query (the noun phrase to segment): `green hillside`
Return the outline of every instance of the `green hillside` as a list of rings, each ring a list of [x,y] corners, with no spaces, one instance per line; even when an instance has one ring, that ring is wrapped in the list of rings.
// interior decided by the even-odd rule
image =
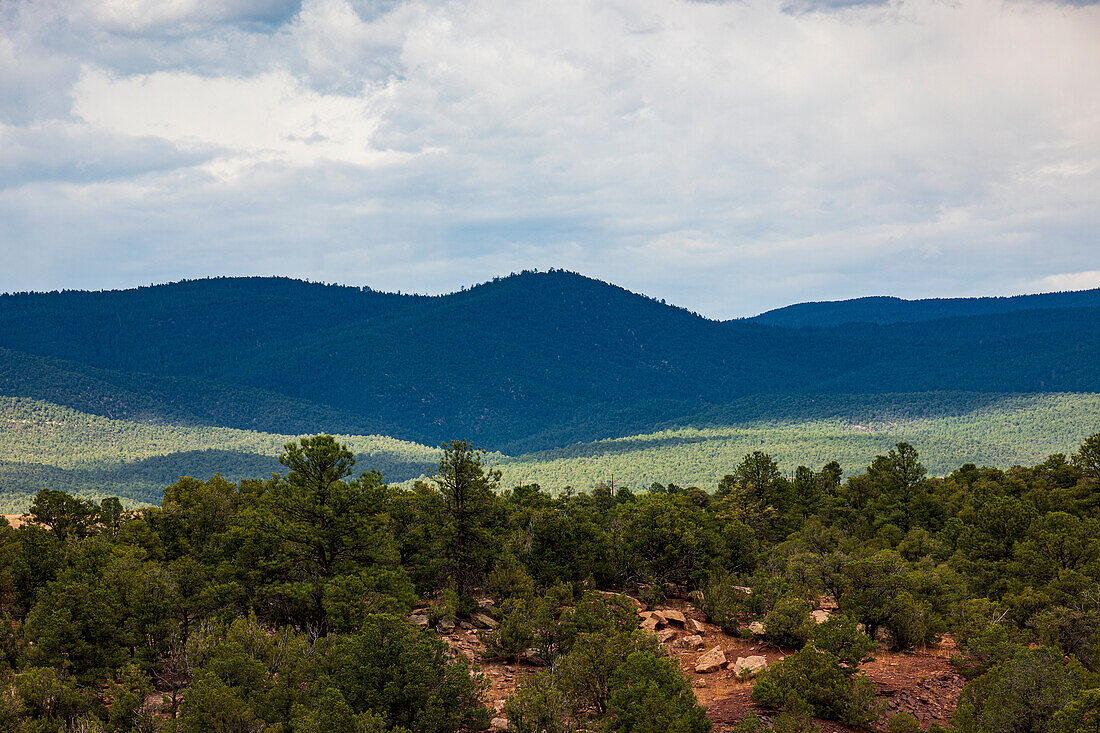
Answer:
[[[805,463],[815,468],[836,459],[848,474],[857,472],[900,440],[915,445],[932,474],[943,474],[965,463],[1006,467],[1040,462],[1053,452],[1070,452],[1100,426],[1100,394],[993,395],[970,393],[926,393],[889,395],[834,395],[826,397],[754,397],[712,408],[651,433],[577,444],[552,450],[510,456],[497,452],[489,456],[503,471],[505,487],[533,482],[557,493],[569,485],[580,491],[614,478],[616,485],[642,489],[655,482],[711,488],[748,453],[758,450],[770,453],[785,472]],[[132,503],[158,503],[164,488],[183,474],[205,478],[219,472],[232,480],[283,471],[275,458],[292,435],[212,427],[157,425],[107,418],[31,399],[0,397],[0,505],[7,513],[22,511],[37,489],[54,488],[92,498],[117,495]],[[439,449],[379,436],[339,436],[358,456],[357,470],[379,469],[388,482],[406,482],[430,472],[438,462]]]
[[[1036,393],[1100,392],[1100,309],[1096,293],[1043,295],[1017,299],[900,302],[901,315],[882,312],[878,302],[834,306],[859,317],[910,321],[793,328],[756,320],[716,321],[600,281],[567,272],[525,272],[439,297],[411,296],[274,278],[223,278],[113,292],[0,295],[0,394],[37,399],[108,417],[172,424],[215,425],[282,434],[332,432],[387,435],[432,446],[461,435],[490,449],[515,454],[647,432],[742,400],[786,395],[809,401],[811,395],[933,392]],[[784,324],[829,323],[832,316],[811,303]]]
[[[5,512],[22,511],[29,497],[42,488],[53,488],[91,498],[116,495],[132,503],[159,503],[164,488],[185,474],[205,478],[219,472],[232,481],[250,477],[266,478],[273,471],[283,471],[276,458],[285,444],[297,436],[215,427],[155,425],[94,415],[39,401],[22,398],[0,397],[0,505]],[[362,470],[379,469],[388,480],[399,481],[428,472],[438,463],[438,450],[381,436],[340,436],[357,455]]]
[[[507,485],[535,482],[554,490],[569,485],[581,490],[614,478],[616,485],[642,489],[655,482],[698,486],[710,490],[750,452],[760,450],[770,454],[787,473],[804,464],[816,469],[835,459],[849,475],[864,469],[876,455],[884,454],[901,441],[916,447],[930,473],[943,475],[966,463],[1002,467],[1039,463],[1052,453],[1069,453],[1100,426],[1100,394],[994,395],[956,393],[952,394],[874,395],[843,395],[801,400],[778,398],[769,404],[758,398],[710,410],[694,422],[698,427],[671,427],[659,432],[577,445],[505,459],[502,463]],[[738,424],[719,425],[724,415],[746,416],[750,413],[757,415]],[[807,418],[797,419],[797,405],[803,405]]]

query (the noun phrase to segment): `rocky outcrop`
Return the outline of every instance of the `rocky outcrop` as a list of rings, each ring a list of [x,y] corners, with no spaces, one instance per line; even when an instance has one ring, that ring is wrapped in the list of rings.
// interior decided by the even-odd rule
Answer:
[[[680,647],[692,650],[702,650],[705,646],[705,642],[701,636],[697,635],[690,635],[682,638],[677,642]]]
[[[695,668],[696,672],[702,674],[712,673],[721,669],[725,666],[727,661],[724,652],[720,647],[716,646],[706,652],[697,658]]]
[[[732,668],[734,675],[739,677],[746,676],[754,676],[767,667],[767,661],[766,657],[757,655],[746,657],[738,657],[735,662]]]

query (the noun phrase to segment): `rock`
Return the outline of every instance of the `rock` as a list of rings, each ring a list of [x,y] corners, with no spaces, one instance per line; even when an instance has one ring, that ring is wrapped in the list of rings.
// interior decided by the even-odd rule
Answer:
[[[689,633],[701,636],[704,636],[706,632],[703,624],[697,620],[689,618],[686,624],[686,629]]]
[[[608,591],[598,591],[603,598],[610,599],[614,598],[624,600],[631,605],[635,607],[638,611],[642,611],[646,605],[637,599],[625,594]]]
[[[704,648],[705,643],[702,637],[697,635],[692,635],[681,638],[678,643],[681,647],[693,650],[700,650]]]
[[[705,688],[707,685],[707,679],[699,677],[701,678],[695,678],[692,683],[693,687],[698,688]]]
[[[767,666],[767,659],[763,656],[756,655],[747,657],[738,657],[735,662],[732,668],[734,675],[740,677],[743,675],[754,676],[761,671]]]
[[[480,613],[475,613],[470,616],[471,620],[477,627],[485,629],[494,629],[499,626],[498,622],[486,614]]]
[[[830,615],[827,611],[823,610],[815,610],[811,612],[811,614],[817,624],[823,623],[829,620]]]
[[[429,625],[429,619],[426,615],[420,614],[412,614],[407,619],[408,623],[409,623],[420,628],[427,628]]]
[[[472,630],[476,627],[468,621],[464,620],[458,620],[458,627],[464,630]]]
[[[677,610],[672,609],[668,610],[664,610],[663,615],[666,622],[683,629],[686,625],[686,619],[683,613]]]
[[[658,632],[657,635],[658,640],[662,643],[668,643],[675,639],[678,635],[677,631],[671,628],[667,628]]]
[[[443,634],[449,634],[454,632],[455,628],[455,622],[445,617],[437,622],[436,627],[439,632]]]
[[[531,666],[540,667],[546,666],[546,660],[541,657],[534,649],[526,649],[520,656],[520,661],[521,661]]]
[[[755,635],[761,636],[766,634],[766,629],[763,623],[758,621],[755,621],[749,624],[748,628],[751,633]]]
[[[650,631],[655,631],[662,625],[663,620],[654,613],[650,612],[643,613],[643,619],[640,624],[641,628]]]
[[[674,598],[681,599],[687,596],[685,588],[682,586],[671,582],[663,584],[663,589],[667,598]]]
[[[492,719],[490,725],[492,729],[497,730],[507,730],[508,726],[508,722],[506,718],[501,717],[497,717]]]
[[[723,668],[726,663],[726,657],[721,647],[716,646],[698,657],[695,668],[697,673],[703,674],[715,672]]]

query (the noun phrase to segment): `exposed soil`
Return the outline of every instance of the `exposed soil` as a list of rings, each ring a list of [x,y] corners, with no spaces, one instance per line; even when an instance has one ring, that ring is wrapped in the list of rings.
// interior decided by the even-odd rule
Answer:
[[[925,729],[933,722],[945,725],[953,712],[965,681],[948,663],[954,648],[953,640],[948,636],[937,646],[920,652],[894,653],[881,648],[876,652],[874,660],[861,666],[874,683],[886,712],[875,728],[883,732],[891,716],[903,710],[915,715]],[[677,637],[664,645],[679,662],[684,675],[690,680],[699,703],[704,706],[717,731],[728,731],[732,725],[756,709],[751,700],[753,681],[739,681],[730,668],[703,675],[695,672],[696,658],[717,646],[722,648],[731,666],[737,658],[757,655],[766,657],[770,665],[791,651],[727,635],[715,626],[707,623],[690,602],[683,600],[668,600],[656,610],[676,609],[705,626],[704,647],[700,650],[688,650],[678,645],[678,639],[687,632],[680,632]],[[538,671],[537,667],[484,660],[479,656],[484,648],[475,630],[457,629],[453,634],[443,637],[456,651],[472,661],[489,680],[491,687],[487,693],[488,701],[500,717],[504,700],[511,695],[524,678]],[[823,733],[833,733],[856,730],[833,722],[819,720]],[[767,715],[769,711],[758,709],[759,714]]]

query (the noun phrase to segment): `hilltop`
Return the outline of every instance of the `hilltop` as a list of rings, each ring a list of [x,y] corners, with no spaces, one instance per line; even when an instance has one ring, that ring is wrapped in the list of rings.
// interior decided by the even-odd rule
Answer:
[[[0,295],[0,394],[36,399],[110,417],[288,433],[327,432],[387,435],[432,445],[461,434],[491,449],[512,452],[543,449],[648,431],[656,424],[677,423],[749,396],[905,393],[958,390],[991,393],[1100,392],[1100,292],[909,303],[930,320],[838,324],[829,309],[867,310],[867,302],[797,306],[797,319],[774,312],[749,320],[715,321],[601,281],[566,272],[524,272],[443,296],[404,295],[278,278],[217,278],[120,291]]]

